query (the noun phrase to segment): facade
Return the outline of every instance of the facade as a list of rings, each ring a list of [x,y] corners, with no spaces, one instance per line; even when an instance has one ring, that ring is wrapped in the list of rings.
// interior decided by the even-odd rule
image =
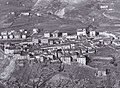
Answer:
[[[78,36],[82,35],[86,36],[87,34],[87,29],[83,28],[84,29],[77,29],[77,34]]]
[[[95,37],[96,35],[96,31],[90,31],[90,37]]]
[[[21,39],[26,39],[28,37],[25,35],[20,36],[23,38]]]
[[[33,38],[32,41],[33,43],[38,44],[39,42],[39,40],[35,38]]]
[[[15,37],[13,35],[9,35],[9,38],[12,39]]]
[[[120,46],[120,40],[114,40],[112,43],[112,45],[116,46]]]
[[[71,65],[72,59],[70,56],[63,56],[60,58],[63,63],[66,64]]]
[[[44,34],[44,38],[45,37],[49,38],[50,37],[50,33],[49,32],[45,32]]]
[[[48,44],[49,42],[47,38],[42,38],[41,40],[41,44]]]
[[[21,15],[28,16],[31,14],[28,12],[22,12]]]
[[[6,39],[8,39],[8,37],[9,36],[5,35],[1,38]]]
[[[83,35],[83,29],[77,29],[77,33],[78,37],[79,35]]]
[[[58,36],[59,31],[57,30],[52,33],[54,38],[57,38]]]
[[[103,77],[107,76],[106,71],[98,70],[97,73],[97,77]]]
[[[81,65],[86,65],[86,58],[82,55],[81,55],[77,58],[77,62]]]
[[[68,34],[66,33],[62,33],[62,37],[67,37]]]

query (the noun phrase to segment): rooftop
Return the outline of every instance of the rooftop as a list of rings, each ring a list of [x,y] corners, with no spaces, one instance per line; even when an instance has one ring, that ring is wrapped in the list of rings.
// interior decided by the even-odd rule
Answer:
[[[114,60],[112,59],[114,58],[110,57],[99,56],[95,56],[90,58],[93,60]]]

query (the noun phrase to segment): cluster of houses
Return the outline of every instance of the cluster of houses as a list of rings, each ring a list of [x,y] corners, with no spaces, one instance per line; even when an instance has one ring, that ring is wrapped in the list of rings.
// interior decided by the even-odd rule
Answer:
[[[32,39],[31,41],[27,41],[19,43],[11,44],[7,43],[3,44],[4,48],[3,49],[4,54],[7,55],[11,54],[20,61],[18,65],[22,66],[25,64],[23,63],[25,59],[38,63],[39,62],[52,62],[50,63],[58,62],[62,62],[62,63],[70,65],[76,63],[80,65],[85,65],[83,66],[89,65],[89,58],[87,58],[91,55],[96,55],[97,49],[98,47],[96,46],[103,46],[112,45],[119,46],[120,41],[113,35],[109,33],[108,34],[106,33],[96,32],[96,29],[95,31],[94,27],[89,26],[89,28],[83,28],[77,29],[75,34],[74,35],[70,35],[66,32],[61,32],[57,30],[53,32],[44,32],[42,36],[37,35],[34,35],[34,33],[38,33],[37,32],[35,28],[34,31],[33,35],[31,35]],[[100,57],[92,57],[92,62],[99,63],[109,62],[114,58],[108,57],[98,56]],[[96,69],[98,70],[97,75],[98,77],[102,77],[107,75],[106,72],[107,67],[106,69]],[[11,34],[8,32],[1,32],[2,37],[3,36],[15,35],[16,33]],[[25,34],[27,34],[27,31],[24,31],[24,33]],[[27,36],[27,35],[25,35],[24,38],[25,40]],[[12,37],[15,38],[17,39],[21,37]],[[23,32],[21,29],[20,31],[21,32]],[[98,68],[97,66],[96,68]]]
[[[11,39],[9,40],[15,39],[19,39],[17,40],[22,39],[26,39],[27,37],[28,36],[24,33],[16,32],[14,30],[12,31],[5,31],[0,33],[0,40],[6,40]]]
[[[100,1],[97,5],[97,8],[101,10],[107,10],[112,11],[114,8],[115,2],[116,4],[116,0],[110,2],[109,0],[108,2],[103,0],[104,1]]]

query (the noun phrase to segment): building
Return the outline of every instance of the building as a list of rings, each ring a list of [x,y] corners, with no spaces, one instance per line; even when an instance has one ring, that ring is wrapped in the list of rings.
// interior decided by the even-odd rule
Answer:
[[[77,57],[77,62],[81,65],[86,65],[86,57],[82,55],[81,55]]]
[[[83,35],[83,29],[77,29],[77,34],[78,36]]]
[[[2,39],[3,38],[0,34],[0,39]]]
[[[108,45],[112,44],[111,38],[104,38],[103,41],[104,45]]]
[[[48,32],[44,32],[44,37],[45,37],[49,38],[51,34]]]
[[[23,39],[26,39],[28,37],[25,35],[21,35],[22,40]]]
[[[41,40],[40,38],[41,44],[48,44],[49,42],[50,41],[46,38],[42,38]]]
[[[99,2],[97,6],[98,9],[101,10],[108,10],[109,8],[109,3],[103,3]]]
[[[102,70],[98,70],[97,73],[97,75],[95,76],[100,77],[106,77],[107,76],[106,71]]]
[[[69,35],[65,38],[70,39],[77,39],[77,35]]]
[[[34,28],[33,31],[33,33],[38,33],[38,29],[36,28]]]
[[[62,37],[67,37],[68,34],[64,32],[62,33]]]
[[[85,28],[81,29],[77,29],[77,36],[84,35],[86,36],[87,34],[87,32]]]
[[[31,14],[28,12],[23,12],[19,15],[28,16]]]
[[[114,40],[112,43],[112,45],[116,46],[120,46],[120,40]]]
[[[68,64],[71,65],[72,59],[73,58],[69,55],[65,55],[60,58],[61,60],[64,64]]]
[[[55,59],[53,54],[45,54],[46,57],[50,59],[48,60],[54,60]]]
[[[19,33],[15,33],[17,34],[14,34],[14,38],[16,39],[20,39],[21,37]]]
[[[14,54],[14,50],[6,49],[4,49],[5,54]]]
[[[57,30],[52,33],[54,38],[57,37],[58,37],[58,35],[59,31]]]
[[[13,39],[15,37],[12,35],[13,34],[9,35],[9,39]]]
[[[95,56],[91,58],[92,61],[99,62],[104,62],[102,63],[106,62],[109,62],[113,60],[113,58],[111,57],[107,57],[99,56]]]
[[[90,35],[88,36],[92,37],[95,37],[96,35],[96,31],[90,31]]]
[[[7,38],[8,40],[8,36],[7,35],[3,35],[2,38],[6,40]]]
[[[34,44],[38,44],[39,43],[39,39],[33,38],[32,41]]]
[[[3,35],[7,35],[7,31],[2,31],[4,32],[1,32],[2,37]]]

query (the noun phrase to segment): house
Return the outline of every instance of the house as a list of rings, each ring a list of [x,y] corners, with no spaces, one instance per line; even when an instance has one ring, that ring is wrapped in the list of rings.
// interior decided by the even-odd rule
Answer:
[[[78,56],[75,52],[71,54],[71,57],[74,59],[72,60],[76,60],[78,57]]]
[[[114,40],[112,43],[112,45],[116,46],[120,46],[120,40]]]
[[[38,29],[36,28],[34,28],[33,31],[33,33],[38,33]]]
[[[14,50],[6,49],[4,49],[5,54],[14,54]]]
[[[55,59],[54,58],[54,55],[52,54],[44,54],[45,56],[51,60]]]
[[[92,32],[91,30],[89,36],[91,37],[95,37],[96,35],[96,31],[93,30]]]
[[[68,34],[65,32],[63,32],[62,35],[62,37],[67,37]]]
[[[98,56],[95,56],[91,57],[91,60],[97,62],[109,62],[113,60],[113,58],[112,57],[108,57]]]
[[[38,44],[39,43],[39,39],[33,38],[32,41],[34,44]]]
[[[7,35],[3,35],[2,38],[4,39],[8,39],[8,36]]]
[[[45,37],[49,38],[51,34],[48,32],[44,32],[44,37]]]
[[[48,44],[49,42],[50,41],[46,38],[41,38],[43,39],[39,39],[41,40],[41,44]]]
[[[41,14],[39,13],[34,13],[38,16],[41,16]]]
[[[69,35],[65,38],[70,39],[77,39],[77,35]]]
[[[101,10],[105,10],[109,9],[109,3],[103,3],[99,2],[97,6],[98,9]]]
[[[57,30],[52,33],[53,35],[53,37],[58,37],[58,35],[59,31]]]
[[[28,16],[31,14],[28,12],[23,12],[19,15]]]
[[[61,58],[61,60],[64,64],[68,64],[71,65],[72,59],[73,58],[69,55],[63,55],[65,56],[61,56],[60,60]]]
[[[107,76],[106,71],[102,70],[98,70],[96,76],[99,77],[103,77]]]
[[[15,33],[17,34],[14,34],[14,38],[16,39],[20,39],[21,37],[19,33]]]
[[[14,15],[15,13],[16,12],[11,12],[8,14]]]
[[[104,38],[103,41],[104,45],[108,45],[112,44],[111,38]]]
[[[107,5],[102,5],[101,4],[100,9],[108,9],[109,6]]]
[[[80,49],[80,51],[83,55],[88,53],[88,49],[85,47],[81,46]]]
[[[0,36],[0,40],[1,39],[4,37]]]
[[[97,51],[95,49],[91,47],[92,48],[88,48],[88,53],[95,53]]]
[[[78,36],[83,35],[83,29],[77,29],[77,34]]]
[[[21,35],[22,40],[23,39],[26,39],[28,37],[25,35]]]
[[[77,57],[77,62],[81,65],[86,65],[86,57],[82,55],[81,55]]]
[[[9,38],[12,39],[15,37],[11,34],[10,36],[9,34]]]
[[[86,27],[82,27],[84,28],[77,29],[77,36],[83,35],[86,36],[87,35],[87,31]]]
[[[1,32],[2,37],[3,35],[7,35],[7,31],[2,31],[4,32]]]
[[[59,46],[63,49],[70,49],[71,48],[70,43],[65,43],[67,44],[62,44]]]
[[[86,32],[88,36],[89,37],[93,37],[97,36],[97,32],[94,30],[97,28],[92,25],[90,25],[86,28]]]
[[[49,43],[50,45],[55,44],[60,44],[60,42],[59,38],[52,37],[54,38],[48,38]]]

